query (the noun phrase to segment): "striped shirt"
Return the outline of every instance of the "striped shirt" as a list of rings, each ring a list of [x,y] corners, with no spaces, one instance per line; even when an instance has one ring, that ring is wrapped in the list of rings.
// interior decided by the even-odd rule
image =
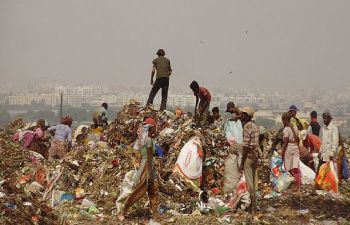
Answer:
[[[258,159],[258,155],[259,137],[259,128],[255,122],[254,121],[250,121],[244,126],[243,131],[243,146],[249,148],[248,152],[247,153],[247,157],[251,159],[256,160]]]

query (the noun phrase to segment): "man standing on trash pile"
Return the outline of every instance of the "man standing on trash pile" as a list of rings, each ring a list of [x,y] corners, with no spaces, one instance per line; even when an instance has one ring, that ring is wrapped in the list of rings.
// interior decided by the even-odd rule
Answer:
[[[302,142],[302,146],[306,148],[308,151],[310,156],[308,161],[306,162],[305,163],[302,159],[303,163],[304,163],[315,171],[316,171],[315,167],[314,166],[314,157],[318,158],[317,157],[321,147],[321,141],[319,137],[311,133],[307,133],[309,132],[305,130],[302,130],[300,133],[300,138]]]
[[[320,131],[321,127],[317,120],[317,113],[316,111],[312,111],[310,114],[311,119],[309,128],[308,129],[308,133],[310,133],[314,135],[319,136]]]
[[[152,63],[153,63],[153,66],[151,74],[151,85],[153,85],[147,101],[147,105],[149,105],[153,104],[153,102],[154,98],[159,90],[160,89],[162,89],[162,94],[161,92],[162,97],[161,101],[160,110],[162,111],[166,109],[166,105],[167,101],[169,84],[169,78],[172,73],[172,69],[171,67],[170,60],[169,59],[165,57],[165,51],[162,49],[158,49],[157,54],[158,58],[154,59]],[[153,81],[155,73],[156,73],[156,80],[154,83]]]
[[[308,127],[308,123],[304,120],[297,117],[297,111],[299,111],[299,110],[295,105],[291,105],[289,108],[289,112],[291,115],[290,124],[291,124],[296,127],[301,131],[301,130],[309,128]]]
[[[147,191],[154,219],[156,219],[159,217],[158,212],[158,206],[159,200],[158,191],[159,193],[158,186],[157,173],[153,157],[156,153],[154,139],[157,133],[156,128],[156,123],[154,119],[149,116],[144,122],[142,129],[143,134],[139,136],[138,143],[139,149],[141,153],[141,161],[140,166],[134,178],[133,178],[136,182],[133,186],[133,188],[129,194],[123,197],[119,196],[117,200],[117,204],[119,213],[118,218],[120,221],[124,221],[124,216],[128,209],[129,208],[146,194]]]
[[[198,123],[202,126],[207,125],[208,121],[210,115],[209,110],[211,99],[211,95],[208,89],[204,87],[200,87],[198,83],[196,81],[192,81],[191,85],[190,83],[190,88],[191,88],[195,96],[196,96],[195,115],[197,118],[197,111],[199,114],[199,121]],[[198,110],[197,108],[198,105]],[[198,103],[199,101],[199,105]]]
[[[243,148],[242,159],[240,167],[240,171],[244,173],[246,179],[248,191],[251,197],[251,203],[250,212],[254,214],[256,211],[256,196],[255,191],[256,173],[259,155],[258,151],[259,143],[259,127],[252,119],[254,115],[255,111],[250,107],[246,107],[241,109],[242,114],[243,130]]]
[[[108,104],[106,103],[102,103],[101,107],[98,108],[93,114],[92,121],[93,119],[93,128],[102,127],[105,129],[107,128],[108,124],[108,118],[107,114]]]
[[[324,126],[322,127],[320,136],[321,138],[321,143],[322,141],[319,157],[319,162],[318,171],[320,167],[320,166],[326,162],[332,161],[336,161],[337,152],[339,141],[339,137],[338,130],[336,126],[332,121],[332,117],[330,111],[325,111],[327,112],[324,112],[322,116],[323,116]]]

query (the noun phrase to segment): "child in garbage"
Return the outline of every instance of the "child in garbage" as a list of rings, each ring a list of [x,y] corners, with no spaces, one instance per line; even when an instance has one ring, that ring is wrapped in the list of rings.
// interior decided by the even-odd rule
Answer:
[[[198,83],[196,81],[192,81],[190,85],[190,87],[196,97],[195,113],[194,111],[195,117],[199,119],[198,123],[202,126],[207,125],[208,121],[210,115],[209,110],[211,99],[211,95],[209,91],[209,90],[204,87],[200,87]]]
[[[128,209],[130,207],[140,199],[147,193],[150,201],[150,205],[153,213],[153,218],[156,219],[159,217],[158,212],[158,184],[156,168],[154,164],[154,160],[153,157],[156,151],[154,142],[154,138],[157,134],[156,129],[156,124],[154,119],[150,117],[145,120],[143,127],[143,131],[145,135],[141,135],[141,140],[139,140],[141,149],[141,161],[140,166],[135,176],[136,183],[133,185],[133,189],[131,193],[127,196],[121,199],[117,202],[120,206],[118,209],[119,213],[118,218],[122,222],[125,218],[124,216]]]
[[[218,107],[214,107],[212,110],[212,123],[215,127],[220,129],[223,125],[223,120],[220,114],[219,108]]]

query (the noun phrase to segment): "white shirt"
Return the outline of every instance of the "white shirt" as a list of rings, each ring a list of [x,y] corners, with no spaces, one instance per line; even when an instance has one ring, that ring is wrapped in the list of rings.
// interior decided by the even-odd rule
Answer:
[[[331,122],[330,123],[328,126],[324,125],[321,130],[321,135],[320,135],[322,143],[320,152],[321,154],[321,159],[324,161],[329,161],[329,157],[332,156],[335,158],[336,158],[337,151],[339,142],[338,130],[336,126]]]

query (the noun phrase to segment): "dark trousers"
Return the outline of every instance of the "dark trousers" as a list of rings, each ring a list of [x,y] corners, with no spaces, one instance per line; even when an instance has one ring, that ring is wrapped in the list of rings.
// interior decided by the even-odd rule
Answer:
[[[148,99],[147,104],[153,104],[153,102],[154,98],[159,90],[160,89],[162,89],[162,98],[161,103],[160,110],[165,110],[166,108],[167,99],[168,95],[169,79],[169,77],[164,77],[160,78],[157,78],[152,88]]]
[[[247,158],[244,165],[244,173],[247,185],[247,188],[250,195],[251,201],[250,211],[253,213],[255,213],[256,209],[256,187],[257,178],[256,174],[257,168],[257,160],[252,160],[254,159]]]

